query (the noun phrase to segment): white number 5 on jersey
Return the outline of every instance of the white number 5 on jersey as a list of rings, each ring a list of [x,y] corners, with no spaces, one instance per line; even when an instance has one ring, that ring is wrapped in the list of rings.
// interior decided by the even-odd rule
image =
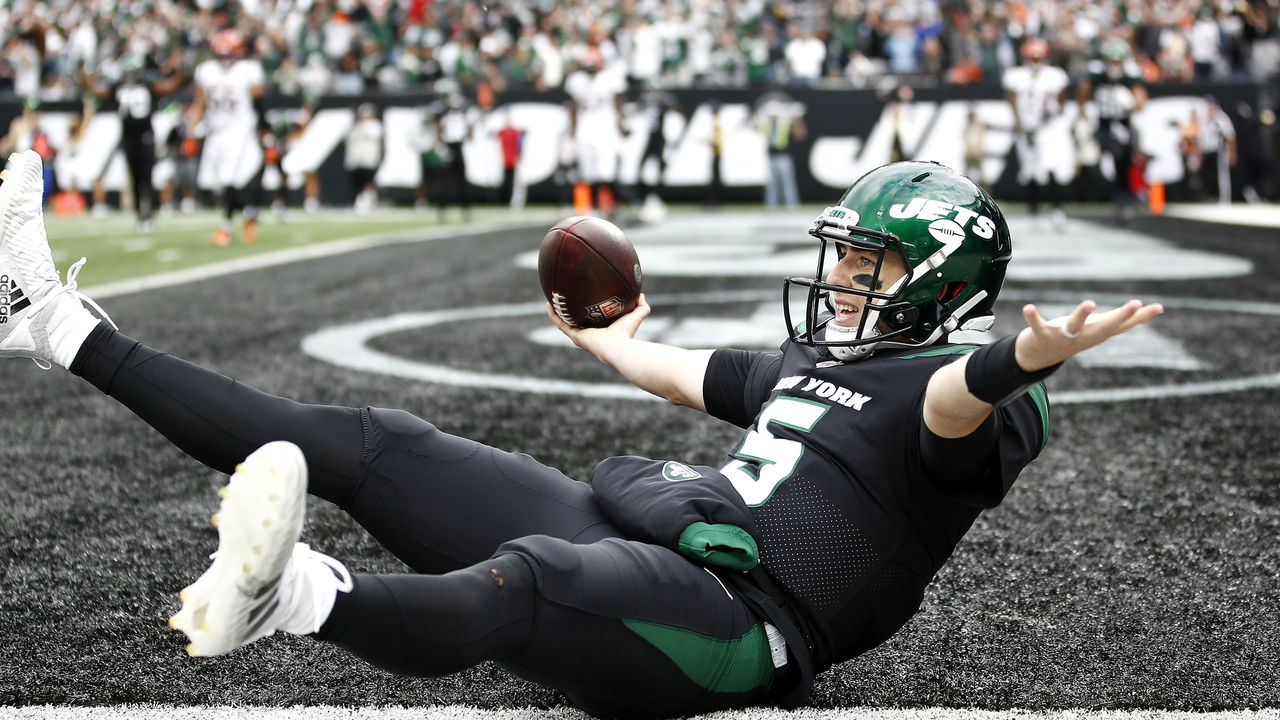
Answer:
[[[806,433],[810,432],[830,408],[825,404],[789,397],[778,397],[766,405],[760,415],[756,427],[750,430],[739,448],[733,455],[734,459],[721,468],[721,473],[729,479],[749,507],[764,505],[780,484],[790,477],[804,452],[804,446],[797,441],[774,437],[769,430],[769,422]]]

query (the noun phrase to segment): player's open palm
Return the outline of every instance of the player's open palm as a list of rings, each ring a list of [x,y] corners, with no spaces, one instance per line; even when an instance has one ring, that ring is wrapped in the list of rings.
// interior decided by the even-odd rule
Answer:
[[[1082,351],[1095,346],[1140,324],[1145,324],[1165,310],[1160,303],[1147,304],[1135,299],[1111,310],[1096,313],[1097,303],[1091,300],[1082,301],[1070,314],[1050,320],[1045,319],[1034,304],[1023,306],[1023,314],[1028,326],[1019,335],[1016,347],[1016,361],[1025,370],[1031,372],[1057,364]]]

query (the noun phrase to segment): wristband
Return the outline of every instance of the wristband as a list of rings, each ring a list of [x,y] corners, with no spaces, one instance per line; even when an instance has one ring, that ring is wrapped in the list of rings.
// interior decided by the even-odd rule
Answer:
[[[1014,334],[980,348],[969,356],[965,370],[965,381],[969,392],[980,400],[997,407],[1003,406],[1051,375],[1060,367],[1061,363],[1033,372],[1024,371],[1016,361],[1015,352],[1017,335]]]

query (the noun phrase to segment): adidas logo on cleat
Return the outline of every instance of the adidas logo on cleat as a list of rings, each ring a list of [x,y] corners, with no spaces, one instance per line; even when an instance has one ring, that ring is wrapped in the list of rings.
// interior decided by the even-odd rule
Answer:
[[[0,275],[0,325],[6,324],[12,316],[25,309],[31,305],[31,301],[17,284],[7,275]]]

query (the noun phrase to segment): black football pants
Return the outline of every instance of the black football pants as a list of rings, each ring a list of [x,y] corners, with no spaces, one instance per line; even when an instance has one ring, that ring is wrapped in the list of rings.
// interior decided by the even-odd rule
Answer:
[[[152,176],[155,163],[155,147],[153,134],[148,131],[144,137],[133,138],[125,136],[121,144],[133,185],[135,210],[141,222],[151,219],[155,202],[152,184]]]
[[[601,717],[649,717],[691,714],[770,701],[773,667],[761,622],[711,573],[664,548],[624,539],[599,513],[589,487],[522,454],[509,453],[445,433],[403,411],[307,405],[273,396],[142,345],[102,324],[94,329],[70,369],[114,398],[195,459],[228,475],[243,458],[270,440],[287,440],[299,445],[308,462],[310,493],[340,506],[418,575],[355,575],[355,591],[340,595],[318,638],[344,647],[374,664],[405,675],[441,675],[494,659],[518,675],[561,690],[579,707]]]

